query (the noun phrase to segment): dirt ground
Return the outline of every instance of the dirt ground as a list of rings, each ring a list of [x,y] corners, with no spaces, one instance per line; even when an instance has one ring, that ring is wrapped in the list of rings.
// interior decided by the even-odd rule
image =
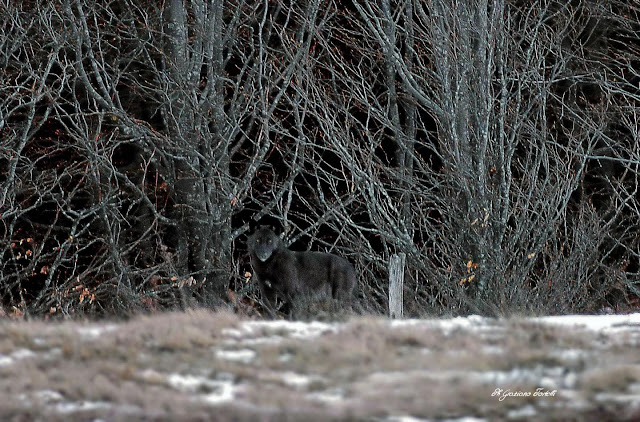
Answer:
[[[445,421],[640,421],[640,314],[576,319],[554,318],[493,320],[475,316],[443,320],[390,320],[359,317],[340,323],[241,320],[232,314],[197,311],[140,317],[126,322],[20,322],[0,319],[0,421],[382,421],[386,422]]]

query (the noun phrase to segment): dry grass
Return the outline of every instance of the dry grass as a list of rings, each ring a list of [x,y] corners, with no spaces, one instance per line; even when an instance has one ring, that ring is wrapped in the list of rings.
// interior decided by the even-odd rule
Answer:
[[[101,419],[108,421],[342,421],[372,421],[407,415],[432,420],[470,416],[492,420],[636,420],[640,415],[640,363],[637,352],[639,327],[610,332],[560,327],[516,319],[503,321],[477,320],[470,325],[433,321],[394,324],[382,319],[358,318],[345,323],[265,323],[240,320],[232,314],[195,311],[147,316],[120,323],[64,322],[60,323],[0,321],[0,421],[65,421]],[[496,390],[530,393],[541,387],[546,391],[558,390],[555,397],[507,397],[503,400],[492,394]]]

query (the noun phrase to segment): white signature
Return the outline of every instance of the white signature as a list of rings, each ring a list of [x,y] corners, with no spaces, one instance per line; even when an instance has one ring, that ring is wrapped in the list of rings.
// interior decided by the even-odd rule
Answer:
[[[518,391],[516,390],[496,388],[491,395],[493,397],[498,397],[498,401],[502,401],[509,397],[555,397],[557,390],[547,390],[539,386],[535,391]]]

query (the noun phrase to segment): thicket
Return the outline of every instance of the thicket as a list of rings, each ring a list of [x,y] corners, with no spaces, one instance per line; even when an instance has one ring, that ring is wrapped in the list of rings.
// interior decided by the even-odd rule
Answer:
[[[394,253],[406,253],[405,310],[411,315],[473,312],[487,314],[591,312],[608,306],[623,311],[639,304],[640,204],[638,199],[640,67],[640,7],[629,1],[405,0],[215,1],[76,1],[46,2],[1,0],[0,7],[0,296],[4,313],[36,315],[109,314],[183,306],[231,304],[243,312],[260,309],[257,290],[247,275],[246,236],[261,221],[281,226],[294,249],[326,250],[345,256],[355,264],[359,278],[358,299],[368,312],[385,312],[388,261]]]

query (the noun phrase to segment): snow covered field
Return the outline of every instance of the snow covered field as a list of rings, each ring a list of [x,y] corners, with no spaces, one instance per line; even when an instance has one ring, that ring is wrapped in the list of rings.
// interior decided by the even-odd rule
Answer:
[[[231,314],[197,311],[156,315],[119,323],[43,322],[0,321],[0,420],[5,421],[333,421],[528,421],[640,421],[640,314],[599,316],[569,316],[498,320],[476,317],[424,320],[394,320],[356,318],[344,323],[268,321],[242,320]]]

